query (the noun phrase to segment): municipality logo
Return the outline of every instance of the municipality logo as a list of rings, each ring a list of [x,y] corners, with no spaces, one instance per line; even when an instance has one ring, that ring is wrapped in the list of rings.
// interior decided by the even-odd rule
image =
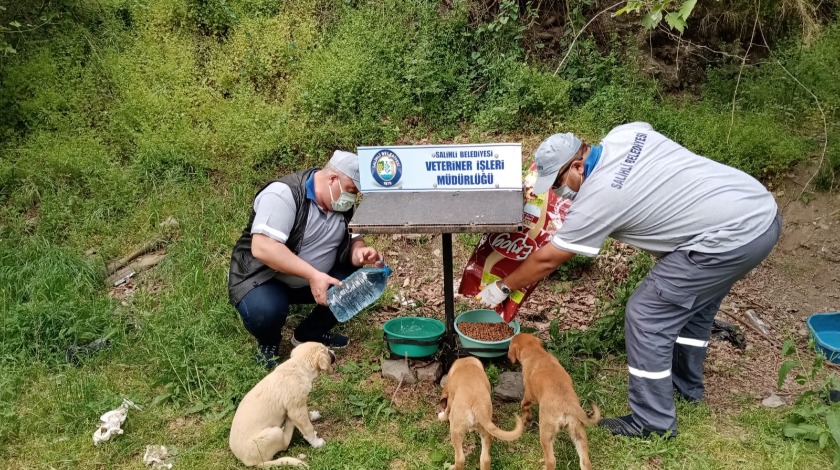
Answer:
[[[371,174],[378,185],[386,187],[390,187],[396,184],[400,179],[402,171],[401,161],[395,153],[390,150],[384,149],[377,152],[372,159],[371,168]]]

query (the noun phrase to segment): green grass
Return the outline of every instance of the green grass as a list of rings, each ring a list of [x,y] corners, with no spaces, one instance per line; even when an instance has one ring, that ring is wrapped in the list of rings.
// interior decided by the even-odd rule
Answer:
[[[767,178],[819,152],[819,132],[808,98],[773,65],[750,70],[745,79],[730,143],[727,115],[734,77],[724,70],[710,80],[702,100],[661,97],[656,84],[638,74],[633,63],[602,55],[584,40],[578,71],[554,78],[546,65],[525,61],[516,12],[509,7],[491,23],[476,25],[464,1],[442,10],[436,2],[399,0],[373,2],[310,0],[295,2],[244,1],[87,0],[49,3],[51,22],[16,41],[17,55],[0,57],[0,330],[0,455],[8,468],[140,468],[144,445],[161,444],[178,448],[176,468],[237,468],[237,462],[227,449],[227,434],[235,404],[264,373],[253,361],[253,343],[226,297],[225,282],[230,249],[247,218],[246,210],[260,182],[298,167],[322,163],[334,148],[427,139],[434,142],[459,137],[485,142],[574,130],[594,142],[615,123],[642,118],[694,150]],[[329,444],[313,451],[298,436],[289,454],[309,454],[314,469],[440,469],[452,456],[445,425],[434,417],[437,389],[405,386],[392,403],[393,386],[378,379],[377,368],[385,347],[367,312],[346,326],[362,359],[340,355],[339,373],[319,381],[311,401],[326,414],[318,428]],[[679,408],[681,438],[671,442],[624,441],[591,429],[592,458],[596,468],[824,468],[832,459],[814,443],[781,438],[782,413],[746,405],[738,411],[717,414],[704,406]],[[786,49],[780,58],[819,95],[830,117],[829,158],[836,165],[836,62],[837,26],[832,26],[810,50]],[[104,263],[165,232],[170,237],[166,259],[145,277],[136,295],[124,301],[108,297]],[[625,375],[604,371],[604,361],[563,353],[584,401],[595,400],[607,414],[627,412]],[[494,468],[537,468],[540,456],[533,428],[518,443],[494,443]],[[130,411],[123,436],[93,448],[91,437],[101,414],[117,406],[125,396],[144,408]],[[68,346],[85,344],[106,337],[111,345],[73,367],[64,358]],[[575,468],[575,454],[568,440],[561,436],[556,446],[560,468]],[[627,295],[627,286],[617,285],[604,294],[604,305],[616,313],[623,307],[607,300]],[[512,426],[516,405],[504,405],[495,415],[504,428]],[[455,249],[465,251],[477,241],[477,235],[460,235]],[[170,233],[158,225],[170,215],[180,222]],[[436,247],[425,238],[417,243],[430,254]],[[385,236],[372,242],[385,248],[393,242]],[[386,298],[369,313],[390,307]],[[574,277],[575,269],[564,269],[559,277]]]

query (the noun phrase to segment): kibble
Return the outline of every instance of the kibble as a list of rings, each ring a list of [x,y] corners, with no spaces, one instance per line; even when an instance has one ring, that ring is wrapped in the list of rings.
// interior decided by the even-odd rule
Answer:
[[[513,329],[508,324],[501,322],[459,322],[458,327],[464,335],[472,339],[483,341],[500,341],[510,339],[513,335]]]

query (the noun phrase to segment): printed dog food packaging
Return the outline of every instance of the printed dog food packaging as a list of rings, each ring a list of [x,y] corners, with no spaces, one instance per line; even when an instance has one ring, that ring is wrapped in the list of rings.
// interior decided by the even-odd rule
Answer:
[[[552,236],[565,220],[566,214],[572,203],[570,199],[563,199],[552,191],[536,195],[531,192],[537,177],[535,165],[532,164],[524,180],[523,229],[517,232],[484,234],[475,248],[464,269],[458,293],[467,296],[475,296],[489,283],[505,278],[524,262],[527,257],[550,241]],[[506,322],[511,321],[516,315],[520,306],[529,296],[540,281],[536,281],[520,290],[513,291],[509,297],[495,308]]]

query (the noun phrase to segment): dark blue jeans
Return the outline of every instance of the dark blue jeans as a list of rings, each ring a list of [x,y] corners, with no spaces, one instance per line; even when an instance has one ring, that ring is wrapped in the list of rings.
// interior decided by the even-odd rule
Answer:
[[[262,345],[278,345],[281,340],[281,331],[287,319],[290,304],[316,304],[309,285],[299,288],[292,288],[274,278],[267,282],[251,290],[236,306],[245,327]],[[324,334],[329,332],[338,322],[328,307],[315,305],[310,314],[298,325],[293,334],[296,339],[303,342],[317,339]],[[328,274],[342,281],[358,268],[345,265],[337,265]]]

